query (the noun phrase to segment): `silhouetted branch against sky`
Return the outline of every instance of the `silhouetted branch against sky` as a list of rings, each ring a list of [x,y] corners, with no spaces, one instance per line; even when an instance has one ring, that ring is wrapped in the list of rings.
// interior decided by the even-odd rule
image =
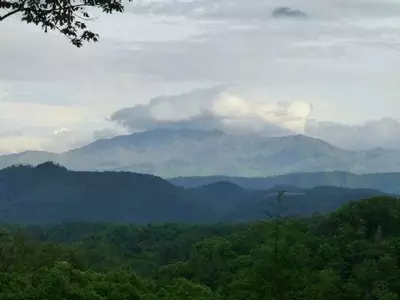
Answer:
[[[104,13],[121,13],[125,10],[121,0],[0,0],[0,22],[5,20],[13,16],[20,16],[22,21],[28,24],[31,23],[41,27],[46,32],[50,30],[58,31],[70,40],[72,44],[80,48],[84,42],[98,42],[99,35],[87,28],[87,22],[94,20],[89,14],[88,9],[93,8],[99,9]],[[130,2],[133,0],[127,0]]]

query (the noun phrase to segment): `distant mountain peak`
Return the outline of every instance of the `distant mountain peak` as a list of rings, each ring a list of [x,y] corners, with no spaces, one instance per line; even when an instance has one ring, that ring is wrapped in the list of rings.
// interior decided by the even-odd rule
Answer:
[[[202,175],[213,175],[217,174],[235,176],[267,176],[299,172],[332,171],[350,171],[354,173],[389,172],[397,171],[400,164],[400,152],[381,149],[370,151],[343,150],[321,139],[312,137],[302,134],[294,134],[283,136],[271,136],[255,133],[244,134],[226,133],[220,130],[210,130],[187,128],[163,128],[118,136],[111,138],[98,140],[84,147],[76,149],[60,154],[41,152],[29,152],[6,156],[0,156],[0,169],[12,165],[26,164],[34,166],[44,162],[53,161],[73,170],[81,171],[96,170],[100,171],[113,170],[118,171],[122,170],[168,177]],[[51,169],[60,168],[53,165]]]
[[[116,146],[129,146],[142,145],[150,143],[160,143],[172,141],[176,138],[181,138],[186,139],[186,138],[198,140],[214,137],[218,137],[226,135],[223,131],[215,129],[216,130],[207,130],[184,128],[155,128],[147,131],[137,132],[126,135],[120,135],[115,137],[97,140],[83,147],[66,152],[69,153],[75,153],[82,150],[87,151],[112,148]]]

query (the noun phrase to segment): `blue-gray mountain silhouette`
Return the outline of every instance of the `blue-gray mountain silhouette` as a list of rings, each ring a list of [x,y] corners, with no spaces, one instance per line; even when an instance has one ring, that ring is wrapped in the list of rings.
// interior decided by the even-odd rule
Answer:
[[[73,170],[109,170],[128,171],[158,175],[164,177],[221,175],[245,177],[257,177],[279,175],[297,172],[313,172],[342,171],[356,173],[372,173],[395,172],[400,170],[400,152],[396,150],[376,149],[365,151],[354,151],[344,150],[318,139],[312,138],[302,135],[293,135],[281,137],[267,137],[256,134],[228,134],[218,130],[211,131],[187,129],[156,129],[154,130],[95,141],[87,146],[59,154],[36,151],[30,151],[17,154],[0,156],[0,168],[16,164],[30,164],[35,165],[48,161],[53,161]]]

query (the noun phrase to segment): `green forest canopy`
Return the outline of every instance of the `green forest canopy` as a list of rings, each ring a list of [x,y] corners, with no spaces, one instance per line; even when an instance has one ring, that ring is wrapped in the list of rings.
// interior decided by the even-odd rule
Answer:
[[[264,221],[237,225],[216,224],[212,225],[188,225],[172,224],[140,226],[86,223],[66,223],[54,226],[5,227],[0,236],[0,299],[125,299],[208,300],[311,299],[352,299],[399,299],[400,289],[400,201],[390,197],[376,197],[348,204],[328,215],[305,218],[285,218],[279,226],[280,236],[276,235],[277,223]]]

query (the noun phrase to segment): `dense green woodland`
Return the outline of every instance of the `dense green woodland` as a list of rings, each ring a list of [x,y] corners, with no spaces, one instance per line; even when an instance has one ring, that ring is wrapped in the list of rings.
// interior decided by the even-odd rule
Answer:
[[[144,226],[101,223],[66,223],[55,225],[22,227],[5,225],[0,238],[0,299],[47,299],[51,300],[66,299],[76,300],[84,299],[207,300],[250,300],[287,299],[390,300],[399,299],[400,289],[400,200],[390,197],[376,197],[347,204],[330,214],[305,218],[276,218],[271,221],[261,221],[244,224],[183,225],[179,224],[150,225]]]
[[[162,178],[150,175],[125,172],[75,172],[49,162],[36,166],[15,166],[0,170],[0,222],[31,224],[58,224],[64,222],[99,222],[147,224],[164,223],[209,224],[219,222],[227,223],[250,222],[266,219],[264,210],[271,210],[276,197],[276,188],[265,190],[250,189],[228,182],[217,182],[198,187],[186,188],[174,185]],[[310,216],[316,213],[323,213],[333,211],[347,202],[386,194],[378,190],[368,189],[351,189],[342,187],[322,186],[306,189],[290,186],[285,186],[286,193],[282,203],[283,209],[282,214],[288,216]]]

